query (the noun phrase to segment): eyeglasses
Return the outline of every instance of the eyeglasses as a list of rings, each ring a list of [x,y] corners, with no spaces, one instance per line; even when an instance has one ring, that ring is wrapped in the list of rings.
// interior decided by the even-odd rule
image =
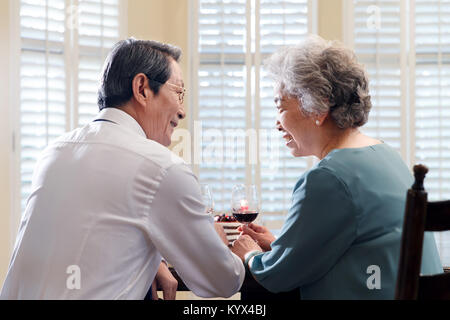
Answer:
[[[185,92],[186,94],[186,89],[184,87],[178,86],[168,82],[165,83],[171,86],[182,90],[180,91],[176,91],[176,92],[178,95],[178,97],[180,104],[183,104],[184,100]]]
[[[150,78],[150,77],[147,76],[147,78],[151,81],[158,83],[162,85],[167,84],[180,90],[182,91],[174,91],[177,93],[179,102],[181,104],[183,104],[184,100],[184,95],[185,97],[186,90],[184,87],[178,86],[174,84],[168,82],[164,83],[158,81]]]

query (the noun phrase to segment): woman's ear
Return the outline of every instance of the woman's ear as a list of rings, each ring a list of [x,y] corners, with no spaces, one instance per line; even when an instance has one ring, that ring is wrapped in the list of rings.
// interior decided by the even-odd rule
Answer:
[[[327,112],[321,115],[316,116],[315,119],[315,123],[317,126],[321,126],[328,116],[329,114],[328,110]]]
[[[151,88],[149,87],[148,80],[146,75],[142,73],[139,73],[133,78],[132,83],[132,90],[133,96],[138,103],[144,106],[148,105],[147,104],[147,99],[151,98],[152,92]]]

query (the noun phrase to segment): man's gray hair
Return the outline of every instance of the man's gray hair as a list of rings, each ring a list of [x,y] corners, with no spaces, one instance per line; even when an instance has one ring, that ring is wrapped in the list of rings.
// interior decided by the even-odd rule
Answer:
[[[178,62],[181,55],[181,50],[177,47],[155,41],[138,40],[131,38],[117,42],[108,55],[105,61],[98,91],[98,104],[100,111],[104,108],[120,107],[131,99],[132,95],[132,80],[137,74],[142,73],[146,75],[149,81],[149,85],[154,94],[158,94],[160,87],[171,77],[170,58]]]
[[[298,98],[303,112],[308,115],[323,115],[327,111],[340,129],[360,127],[367,122],[371,106],[367,77],[363,67],[358,63],[354,53],[337,42],[326,41],[318,36],[309,36],[305,41],[298,45],[287,47],[279,50],[265,61],[265,68],[273,79],[278,90],[285,94]]]

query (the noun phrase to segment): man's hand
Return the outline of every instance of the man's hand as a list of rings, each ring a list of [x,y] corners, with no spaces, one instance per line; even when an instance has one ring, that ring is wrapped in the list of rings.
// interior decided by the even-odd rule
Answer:
[[[214,227],[217,233],[226,246],[229,246],[229,242],[226,235],[224,230],[222,226],[217,223],[214,223]]]
[[[238,227],[238,231],[241,231],[242,236],[243,235],[248,235],[265,251],[270,251],[271,249],[271,243],[276,239],[273,235],[266,227],[258,225],[252,223],[247,226],[245,225]]]
[[[152,300],[158,300],[157,289],[159,284],[163,292],[163,300],[175,300],[177,288],[178,286],[178,282],[173,276],[165,262],[161,262],[154,280],[152,284]]]

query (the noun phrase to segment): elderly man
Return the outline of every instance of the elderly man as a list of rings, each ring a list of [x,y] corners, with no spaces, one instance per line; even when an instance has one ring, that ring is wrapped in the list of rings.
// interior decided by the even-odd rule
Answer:
[[[178,62],[181,52],[178,48],[157,42],[128,39],[115,44],[105,63],[98,96],[100,112],[94,121],[61,137],[45,149],[35,169],[31,193],[22,220],[7,276],[0,297],[4,299],[143,299],[156,276],[164,283],[170,283],[171,276],[162,260],[162,256],[173,265],[184,282],[196,295],[204,297],[229,297],[240,289],[245,273],[242,261],[227,248],[227,241],[222,229],[214,226],[212,218],[205,213],[199,185],[190,168],[168,149],[173,131],[185,114],[183,106],[184,88],[181,70]]]

